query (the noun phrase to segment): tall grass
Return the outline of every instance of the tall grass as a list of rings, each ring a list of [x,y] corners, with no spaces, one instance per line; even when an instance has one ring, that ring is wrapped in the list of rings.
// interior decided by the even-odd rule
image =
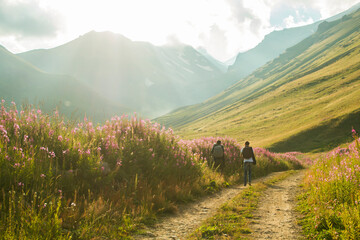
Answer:
[[[359,156],[360,150],[360,140],[355,130],[353,130],[353,136],[355,140],[345,148],[337,148],[322,158],[318,159],[306,176],[304,183],[306,192],[301,196],[300,207],[305,215],[303,221],[303,226],[308,239],[360,239],[360,160]]]
[[[200,195],[214,191],[230,182],[235,182],[242,177],[241,164],[242,160],[239,156],[240,146],[232,139],[224,138],[226,153],[226,172],[220,173],[209,164],[211,146],[215,142],[215,138],[181,141],[172,131],[148,120],[137,119],[136,115],[130,118],[128,116],[114,117],[103,125],[94,126],[88,119],[78,123],[65,121],[56,110],[51,115],[42,113],[40,109],[25,107],[19,111],[14,102],[7,108],[2,100],[0,116],[0,225],[1,239],[91,239],[97,237],[111,239],[128,238],[139,228],[139,224],[151,221],[159,212],[172,211],[176,208],[176,202],[190,200]],[[302,167],[300,163],[293,155],[280,157],[261,149],[256,149],[258,164],[255,169],[255,175],[263,175],[271,171],[277,171]]]

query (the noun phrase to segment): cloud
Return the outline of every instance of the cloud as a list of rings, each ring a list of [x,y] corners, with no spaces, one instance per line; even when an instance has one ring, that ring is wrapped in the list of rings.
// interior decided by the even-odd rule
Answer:
[[[226,36],[226,32],[222,29],[216,24],[213,24],[210,28],[208,35],[206,35],[203,33],[199,35],[199,37],[203,42],[203,43],[207,50],[212,56],[217,56],[215,57],[222,60],[226,60],[229,58],[226,51],[227,51],[228,47],[228,39]]]
[[[295,18],[293,15],[289,15],[288,17],[283,20],[283,21],[285,28],[290,28],[302,26],[307,25],[314,23],[313,19],[311,18],[306,19],[308,20],[302,20],[302,17],[299,17],[298,14]]]
[[[0,0],[0,36],[8,36],[15,35],[20,38],[29,37],[44,37],[55,36],[57,31],[60,26],[56,13],[41,8],[36,0],[26,1],[14,1]]]
[[[245,6],[244,5],[244,1],[234,0],[227,0],[232,12],[232,19],[239,25],[240,29],[244,24],[249,23],[250,27],[250,29],[254,34],[258,34],[260,30],[262,27],[263,22],[259,15],[252,9]]]

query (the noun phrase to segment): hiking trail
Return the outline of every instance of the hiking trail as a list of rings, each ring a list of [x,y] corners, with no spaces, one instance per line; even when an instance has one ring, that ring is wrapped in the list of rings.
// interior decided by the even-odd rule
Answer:
[[[299,215],[295,210],[295,204],[296,197],[299,193],[299,186],[304,175],[304,170],[294,174],[279,182],[272,185],[266,190],[263,193],[259,200],[258,207],[254,213],[253,221],[248,227],[252,230],[251,239],[261,239],[291,240],[302,239],[301,234],[301,228],[297,223],[297,216]]]
[[[253,239],[297,239],[300,229],[296,224],[296,214],[293,209],[295,203],[295,199],[297,187],[299,185],[303,175],[303,170],[290,176],[265,190],[264,194],[260,199],[258,208],[254,213],[254,217],[249,226],[253,232],[249,237]],[[162,240],[166,239],[181,240],[186,239],[187,236],[198,228],[202,222],[213,215],[222,204],[236,196],[243,189],[250,186],[237,185],[222,190],[219,192],[199,199],[195,202],[186,204],[180,204],[176,213],[159,217],[158,221],[154,226],[146,228],[143,234],[134,236],[134,239],[157,239]],[[252,180],[253,185],[257,182],[264,181],[281,174],[281,172],[277,172],[261,178]]]

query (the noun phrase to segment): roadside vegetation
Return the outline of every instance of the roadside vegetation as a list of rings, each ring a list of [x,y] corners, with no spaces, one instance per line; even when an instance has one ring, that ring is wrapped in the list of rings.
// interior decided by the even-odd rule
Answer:
[[[85,118],[82,122],[65,121],[56,110],[51,114],[44,114],[40,109],[29,106],[18,109],[13,101],[7,108],[2,100],[0,114],[0,225],[1,239],[126,239],[140,229],[142,224],[151,224],[159,213],[175,211],[177,202],[191,201],[200,196],[211,193],[242,180],[241,160],[239,156],[240,146],[233,138],[204,138],[192,140],[182,140],[170,130],[150,121],[126,116],[114,117],[102,125],[94,126],[92,122]],[[275,154],[260,148],[255,148],[258,163],[254,168],[255,177],[263,176],[271,172],[301,168],[305,165],[298,158],[299,153]],[[218,139],[222,140],[226,150],[226,164],[224,172],[220,173],[213,165],[210,155],[212,144]]]
[[[307,239],[360,239],[360,160],[359,156],[360,150],[360,141],[359,136],[354,129],[352,130],[354,141],[346,147],[334,149],[325,156],[318,159],[307,173],[304,182],[304,192],[300,197],[299,210],[305,215],[301,222]]]

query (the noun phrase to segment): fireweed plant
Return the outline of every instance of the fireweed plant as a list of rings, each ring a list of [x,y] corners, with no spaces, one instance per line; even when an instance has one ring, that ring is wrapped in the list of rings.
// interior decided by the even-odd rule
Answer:
[[[218,138],[206,138],[191,140],[180,140],[172,131],[150,121],[126,116],[114,117],[102,125],[95,125],[86,118],[81,122],[65,121],[56,110],[51,114],[45,114],[33,107],[24,107],[19,111],[13,101],[8,108],[4,106],[6,101],[2,100],[0,114],[0,225],[1,239],[89,239],[99,236],[110,239],[128,238],[143,224],[149,224],[158,213],[176,210],[175,202],[187,201],[226,185],[227,181],[234,182],[242,177],[240,146],[235,140],[228,138],[221,138],[225,146],[226,168],[222,173],[212,167],[210,153],[212,145]],[[274,171],[300,168],[303,164],[295,157],[298,153],[278,155],[259,148],[254,148],[259,161],[254,170],[255,177]]]
[[[355,140],[345,148],[337,148],[330,152],[324,157],[317,160],[307,174],[304,181],[304,188],[306,192],[300,196],[300,200],[299,208],[305,216],[302,221],[303,227],[308,239],[360,239],[360,159],[359,155],[360,151],[360,140],[358,135],[353,128],[352,133]]]

